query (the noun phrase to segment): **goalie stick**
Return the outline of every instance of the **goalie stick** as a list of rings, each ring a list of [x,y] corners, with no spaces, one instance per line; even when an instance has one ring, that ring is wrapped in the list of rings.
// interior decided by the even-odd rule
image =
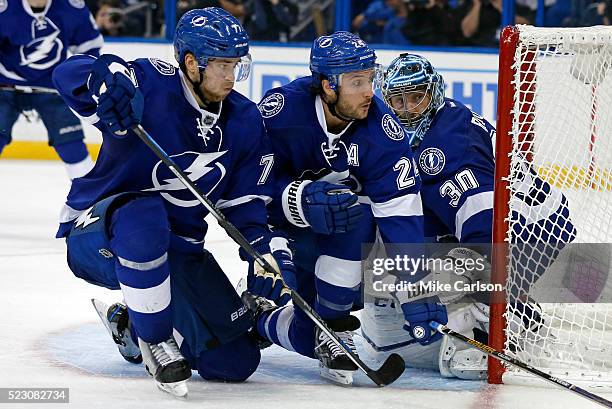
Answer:
[[[566,389],[594,402],[606,408],[612,408],[612,402],[564,380],[546,373],[528,364],[507,355],[506,354],[468,337],[456,332],[442,324],[432,321],[430,325],[433,329],[444,335],[457,339],[495,358],[503,362],[505,362],[553,384],[559,387]]]
[[[131,128],[136,134],[172,172],[179,180],[200,202],[213,216],[230,237],[265,269],[270,272],[276,274],[275,270],[255,249],[233,224],[232,225],[215,206],[184,173],[169,156],[153,139],[140,124]],[[346,353],[350,360],[374,382],[379,386],[385,386],[395,381],[404,371],[406,362],[397,354],[391,354],[378,370],[371,369],[338,337],[312,308],[298,293],[287,288],[290,292],[293,303],[299,308],[339,347]]]

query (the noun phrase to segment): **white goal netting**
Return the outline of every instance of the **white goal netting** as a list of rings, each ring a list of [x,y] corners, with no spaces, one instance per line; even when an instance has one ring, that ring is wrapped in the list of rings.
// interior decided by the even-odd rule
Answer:
[[[612,387],[612,303],[612,265],[608,243],[612,240],[612,27],[570,28],[539,28],[519,26],[519,40],[514,55],[513,70],[514,99],[512,109],[512,144],[509,179],[510,200],[506,241],[510,243],[508,270],[508,302],[505,315],[507,321],[505,351],[545,371],[589,387]],[[505,383],[533,382],[533,378],[509,368],[503,378]],[[500,92],[512,92],[511,84],[500,84]],[[506,152],[497,152],[498,158]]]

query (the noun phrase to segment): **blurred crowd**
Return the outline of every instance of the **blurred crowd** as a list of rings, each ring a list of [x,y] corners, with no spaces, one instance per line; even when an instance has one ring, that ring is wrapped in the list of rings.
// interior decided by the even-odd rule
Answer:
[[[351,29],[369,43],[378,44],[446,46],[474,46],[497,47],[499,39],[502,10],[502,0],[353,0]],[[189,9],[213,6],[222,7],[241,20],[253,40],[277,42],[309,42],[318,35],[323,35],[333,31],[335,0],[177,0],[176,20]],[[88,4],[102,33],[108,36],[158,37],[164,35],[164,0],[88,0]],[[552,27],[604,25],[610,25],[612,11],[608,4],[611,0],[545,0],[544,25]],[[537,0],[516,0],[516,24],[536,24]]]
[[[502,12],[502,0],[370,0],[353,2],[361,4],[361,11],[357,12],[352,22],[352,29],[367,41],[374,43],[426,45],[443,46],[479,46],[496,47],[499,41]],[[610,25],[608,1],[576,0],[545,0],[544,17],[544,26],[553,27],[604,25]],[[536,25],[537,0],[516,0],[515,24],[529,24]]]

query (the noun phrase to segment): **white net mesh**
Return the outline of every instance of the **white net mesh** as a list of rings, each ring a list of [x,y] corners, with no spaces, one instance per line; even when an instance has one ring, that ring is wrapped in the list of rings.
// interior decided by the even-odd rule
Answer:
[[[513,108],[512,147],[509,181],[511,199],[507,239],[510,244],[510,259],[508,271],[508,304],[505,315],[507,322],[505,351],[548,372],[591,386],[612,386],[612,306],[610,297],[612,281],[610,251],[603,245],[581,245],[575,243],[612,243],[612,72],[612,27],[598,27],[569,29],[549,28],[521,27],[513,68],[516,91]],[[519,382],[523,374],[508,368],[503,382]]]

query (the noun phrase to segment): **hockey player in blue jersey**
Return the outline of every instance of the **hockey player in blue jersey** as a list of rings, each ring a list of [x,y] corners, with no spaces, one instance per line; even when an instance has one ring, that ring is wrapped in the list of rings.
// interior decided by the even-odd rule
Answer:
[[[81,177],[93,167],[93,163],[85,147],[82,126],[78,118],[72,113],[53,88],[51,77],[53,69],[67,58],[67,52],[75,54],[83,53],[97,56],[103,44],[103,40],[83,0],[0,0],[0,153],[11,141],[12,127],[22,112],[27,118],[31,118],[30,111],[35,110],[47,129],[49,143],[56,151],[65,164],[70,179]]]
[[[210,199],[270,263],[281,265],[284,276],[291,277],[293,266],[285,240],[272,235],[267,224],[266,204],[271,200],[273,155],[257,105],[233,90],[234,82],[247,79],[250,69],[248,35],[236,19],[220,8],[207,8],[189,11],[179,20],[174,39],[175,55],[181,69],[154,58],[125,62],[115,55],[73,56],[55,70],[53,80],[62,96],[73,110],[101,130],[104,140],[97,164],[87,176],[74,181],[63,212],[57,237],[66,237],[69,266],[76,276],[94,284],[122,291],[125,303],[112,305],[106,314],[107,324],[124,357],[133,362],[142,360],[160,388],[180,397],[187,393],[186,381],[194,368],[205,380],[242,381],[254,372],[260,360],[258,341],[249,331],[253,318],[212,255],[204,249],[207,211],[129,128],[140,123]],[[280,274],[266,273],[256,266],[249,274],[249,290],[281,303],[288,301]]]
[[[357,328],[360,322],[349,314],[360,302],[362,245],[374,242],[377,228],[384,243],[421,243],[423,239],[422,211],[419,189],[421,183],[414,163],[410,145],[396,117],[374,93],[380,78],[380,71],[374,51],[356,35],[346,32],[338,32],[314,40],[310,57],[311,76],[300,78],[282,87],[269,90],[259,105],[275,154],[276,190],[271,207],[272,224],[287,230],[294,243],[297,278],[296,289],[338,333],[345,344],[355,350],[351,332]],[[339,383],[350,384],[356,367],[321,331],[314,329],[303,313],[288,306],[270,312],[268,320],[259,326],[259,332],[286,348],[320,360],[321,375]],[[435,341],[440,336],[429,331],[428,320],[447,321],[444,307],[433,301],[402,305],[410,333],[415,327],[426,328],[418,341],[426,344]]]
[[[492,242],[495,128],[483,118],[458,101],[444,97],[444,80],[426,58],[412,54],[402,54],[391,63],[385,74],[383,93],[386,103],[393,109],[404,126],[412,146],[422,179],[421,191],[425,223],[425,236],[431,241],[460,243],[446,257],[476,260],[490,255],[490,246],[485,245]],[[459,350],[447,337],[442,341],[423,347],[414,344],[401,330],[403,318],[395,309],[393,298],[372,292],[373,302],[367,302],[362,317],[362,331],[373,353],[380,357],[392,352],[400,353],[410,366],[438,368],[443,376],[473,379],[486,376],[486,355],[474,349]],[[534,282],[555,259],[562,244],[571,242],[577,233],[570,219],[566,198],[542,179],[531,169],[523,169],[522,175],[516,175],[514,190],[523,193],[513,198],[511,219],[522,219],[523,230],[514,232],[513,242],[535,247],[534,239],[549,247],[540,253],[540,269],[529,272],[536,279],[524,281]],[[487,304],[471,298],[470,293],[448,293],[438,295],[449,307],[449,327],[468,334],[486,343],[489,313]],[[520,303],[520,309],[529,322],[515,323],[535,332],[541,323],[536,303]],[[462,279],[489,281],[488,270],[464,272]],[[524,294],[512,294],[520,301],[529,289],[522,289]]]

